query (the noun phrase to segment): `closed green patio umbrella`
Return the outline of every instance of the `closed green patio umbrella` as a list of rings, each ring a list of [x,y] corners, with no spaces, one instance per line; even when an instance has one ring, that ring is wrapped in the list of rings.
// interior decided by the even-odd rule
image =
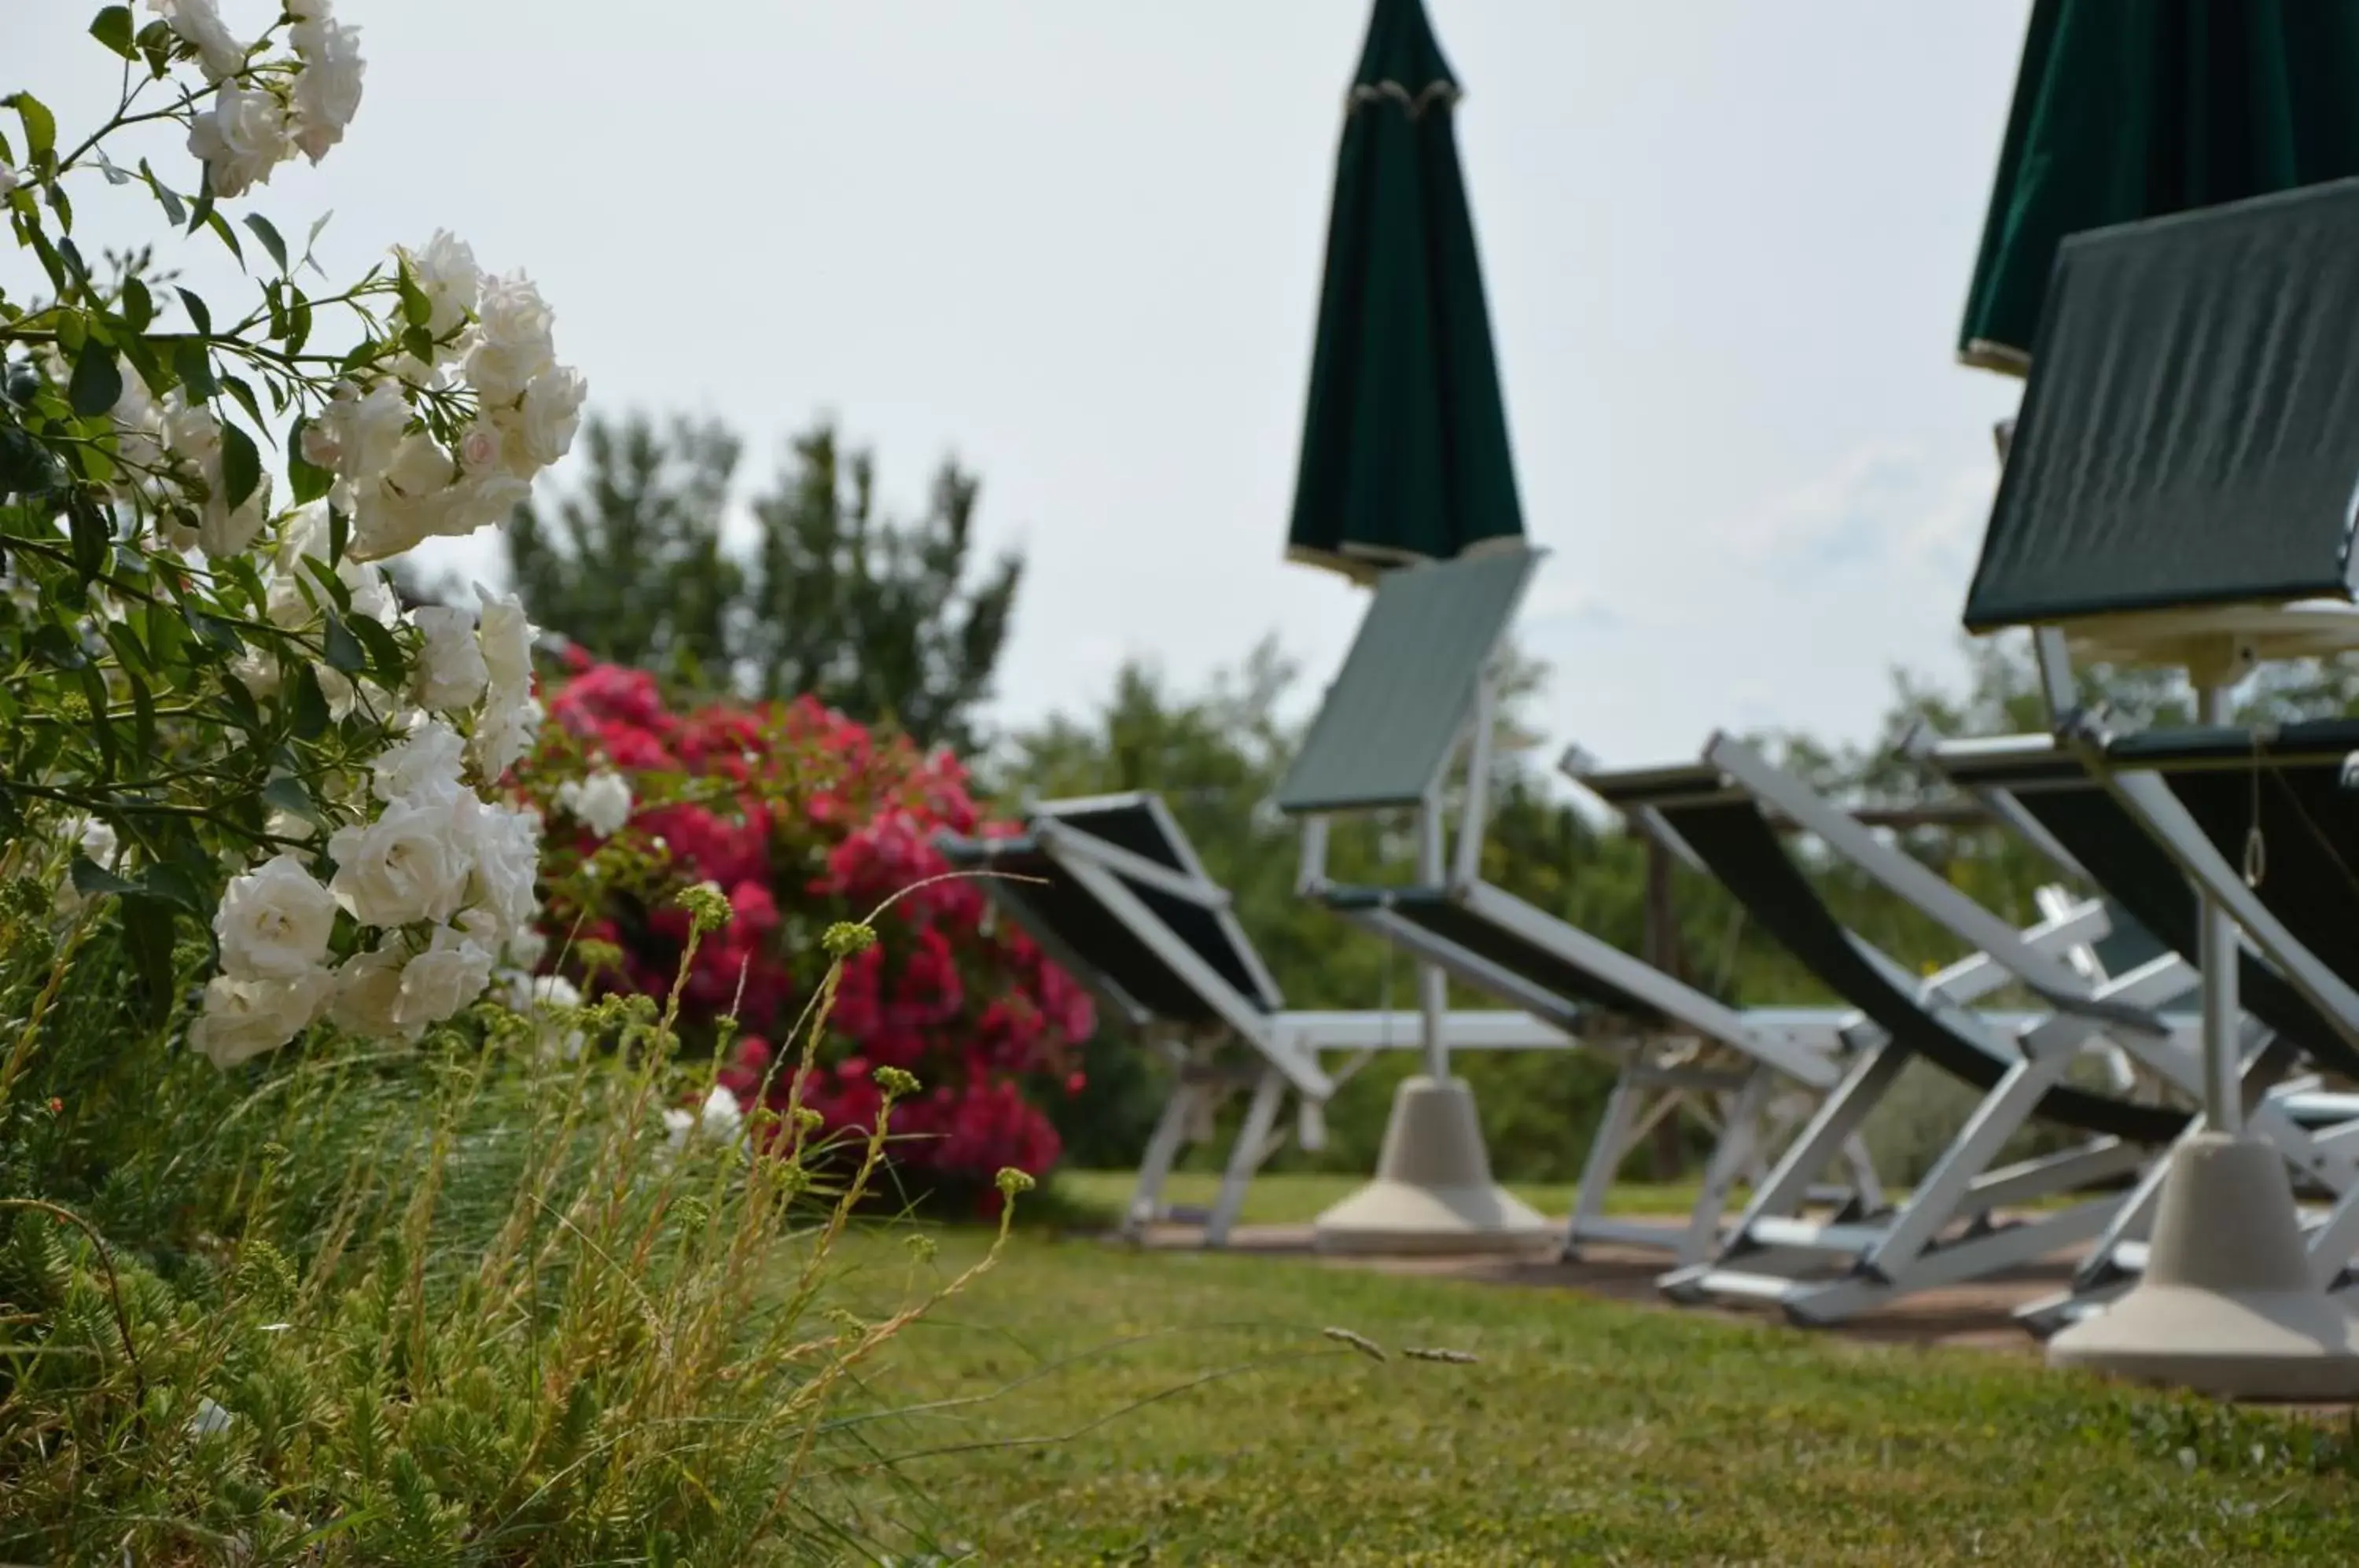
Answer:
[[[2027,365],[2058,245],[2068,234],[2359,174],[2359,0],[2035,0],[1958,349],[1964,363],[2021,376]]]
[[[1419,0],[1376,0],[1359,67],[1345,104],[1288,555],[1368,582],[1388,565],[1455,557],[1487,543],[1519,542],[1524,533],[1476,245],[1455,147],[1453,119],[1461,93]]]

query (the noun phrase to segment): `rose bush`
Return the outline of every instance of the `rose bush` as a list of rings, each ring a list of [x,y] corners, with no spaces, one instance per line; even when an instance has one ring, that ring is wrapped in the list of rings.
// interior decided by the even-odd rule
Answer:
[[[656,856],[674,880],[712,883],[728,898],[735,918],[695,952],[679,996],[683,1029],[726,1057],[719,1083],[744,1103],[787,1106],[799,1063],[777,1060],[773,1041],[789,1037],[828,962],[820,937],[830,925],[875,911],[882,940],[845,962],[832,1002],[827,1041],[799,1086],[799,1102],[847,1133],[872,1124],[885,1097],[879,1070],[904,1069],[924,1085],[895,1111],[893,1160],[929,1192],[971,1194],[995,1206],[995,1172],[1009,1166],[1038,1177],[1056,1161],[1060,1142],[1039,1100],[1080,1086],[1070,1064],[1096,1025],[1090,997],[1021,932],[990,920],[985,895],[973,879],[952,877],[932,842],[936,831],[989,832],[957,760],[864,727],[813,701],[674,710],[651,675],[577,657],[547,703],[552,718],[535,758],[522,772],[546,817],[545,871],[552,889],[601,886],[578,873],[614,835]],[[669,1000],[690,927],[678,905],[617,887],[583,898],[552,891],[545,928],[550,950],[583,981]],[[611,943],[620,961],[592,980],[568,950],[597,953]]]
[[[89,32],[121,59],[120,101],[107,122],[65,143],[49,106],[25,91],[0,99],[15,123],[0,135],[0,203],[33,287],[0,273],[0,659],[14,673],[0,695],[0,833],[19,873],[45,858],[72,890],[55,910],[68,943],[113,899],[150,1018],[163,1025],[180,1009],[176,946],[190,926],[211,925],[215,963],[186,1026],[189,1042],[224,1069],[277,1049],[323,1019],[370,1040],[412,1040],[473,1003],[536,909],[537,817],[487,792],[530,745],[541,715],[529,686],[532,631],[513,597],[401,613],[381,566],[431,537],[462,537],[503,523],[572,441],[586,387],[556,355],[550,310],[528,278],[485,274],[466,245],[440,233],[338,289],[259,212],[233,227],[219,204],[251,193],[292,157],[318,162],[341,142],[363,99],[361,36],[322,0],[295,0],[260,34],[240,34],[211,0],[149,0],[146,26],[125,5],[100,10]],[[184,235],[217,238],[255,281],[257,298],[233,312],[156,271],[148,250],[92,260],[75,241],[76,203],[107,190],[153,204]],[[177,180],[143,157],[127,169],[106,150],[122,132],[172,128],[194,166]]]

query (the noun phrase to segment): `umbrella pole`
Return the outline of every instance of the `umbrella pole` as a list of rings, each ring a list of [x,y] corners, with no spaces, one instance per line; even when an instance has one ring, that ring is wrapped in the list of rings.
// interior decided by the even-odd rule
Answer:
[[[2217,898],[2201,891],[2198,956],[2202,985],[2202,1062],[2207,1129],[2229,1137],[2239,1136],[2244,1123],[2240,1058],[2239,939],[2232,916]],[[2201,688],[2200,717],[2204,725],[2225,726],[2232,721],[2228,684],[2215,681]]]
[[[1438,964],[1423,962],[1419,965],[1418,983],[1421,1020],[1423,1056],[1426,1073],[1436,1084],[1447,1082],[1450,1075],[1445,1026],[1447,976]],[[1445,877],[1444,817],[1438,800],[1429,799],[1420,813],[1417,877],[1427,887],[1440,887]]]

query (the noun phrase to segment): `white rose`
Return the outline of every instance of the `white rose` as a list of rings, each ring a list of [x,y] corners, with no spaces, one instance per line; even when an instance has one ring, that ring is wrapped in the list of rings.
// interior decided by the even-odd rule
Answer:
[[[471,473],[497,464],[502,458],[503,438],[497,426],[486,420],[478,419],[463,433],[458,445],[457,453],[462,468]]]
[[[490,781],[500,779],[529,752],[545,716],[541,703],[527,695],[519,700],[490,702],[478,717],[469,746],[469,755],[482,779]]]
[[[478,583],[474,590],[480,604],[477,637],[493,688],[512,696],[529,692],[531,678],[531,650],[536,633],[520,598],[513,593],[496,594]]]
[[[429,716],[415,724],[405,737],[371,763],[372,792],[382,801],[417,800],[447,803],[464,789],[462,778],[464,744],[455,729],[441,718]]]
[[[465,374],[484,407],[513,404],[532,381],[553,365],[553,314],[528,277],[521,274],[487,277],[481,283],[478,303],[478,328],[465,364]]]
[[[231,661],[227,671],[258,699],[269,699],[279,691],[282,683],[280,668],[277,659],[249,647]]]
[[[16,188],[18,181],[18,175],[15,168],[4,161],[0,161],[0,197],[5,197]]]
[[[378,379],[363,394],[348,383],[340,385],[334,397],[306,430],[306,459],[356,482],[372,481],[390,468],[414,412],[397,379]],[[316,453],[310,442],[315,433],[322,438]]]
[[[430,496],[450,485],[457,470],[447,453],[424,431],[412,431],[404,436],[396,446],[383,477],[387,487],[409,498]]]
[[[265,474],[252,494],[234,510],[227,504],[225,495],[218,490],[208,499],[199,517],[198,545],[212,560],[222,560],[244,551],[259,535],[268,516],[271,477]]]
[[[218,13],[215,0],[148,0],[148,9],[162,18],[170,31],[197,50],[200,70],[209,82],[219,82],[242,71],[248,48],[231,33]]]
[[[478,903],[495,917],[503,944],[506,933],[527,928],[538,909],[536,887],[542,822],[538,811],[500,805],[488,806],[478,818],[474,891]]]
[[[218,484],[222,440],[220,423],[203,404],[183,404],[176,396],[164,413],[162,432],[165,448],[196,470],[210,486]]]
[[[340,827],[330,837],[328,849],[338,868],[329,886],[340,903],[365,926],[394,927],[422,920],[445,920],[458,910],[472,866],[473,813],[481,803],[463,791],[454,800],[403,800],[388,803],[375,822]]]
[[[522,460],[538,468],[549,467],[562,459],[570,450],[579,428],[587,392],[586,378],[571,366],[556,365],[539,374],[525,389],[518,419]],[[529,474],[512,454],[511,462]]]
[[[528,972],[537,967],[546,954],[549,939],[537,929],[527,926],[512,933],[506,945],[506,954],[510,962]]]
[[[308,841],[315,837],[319,830],[313,822],[281,810],[273,811],[266,821],[265,832],[274,839]]]
[[[240,980],[227,975],[215,976],[206,986],[201,1014],[190,1027],[190,1044],[218,1067],[225,1070],[284,1045],[319,1018],[333,993],[335,977],[321,969],[295,978]]]
[[[503,469],[485,469],[472,474],[467,481],[446,492],[447,504],[435,530],[443,537],[465,538],[484,529],[505,527],[518,507],[530,498],[530,484]]]
[[[69,827],[67,837],[72,837],[81,854],[103,869],[114,869],[121,854],[119,840],[114,829],[103,821],[86,820],[76,829]],[[89,900],[73,884],[70,876],[60,883],[54,899],[54,909],[59,915],[70,919],[80,913]]]
[[[295,978],[317,969],[324,961],[337,908],[336,901],[292,854],[282,852],[255,870],[231,881],[212,920],[224,972],[235,979]]]
[[[358,50],[358,28],[331,20],[327,0],[298,0],[308,13],[289,30],[289,40],[302,66],[293,83],[294,140],[315,166],[342,137],[356,114],[362,95],[365,64]]]
[[[549,975],[534,977],[531,986],[533,1000],[538,1006],[562,1010],[579,1007],[583,999],[578,988],[565,975]]]
[[[398,599],[386,573],[380,569],[354,560],[349,554],[337,569],[350,593],[353,614],[374,620],[389,628],[398,624],[401,613]]]
[[[451,1017],[481,996],[488,984],[494,961],[492,952],[445,926],[435,931],[428,950],[412,957],[402,971],[394,1012],[395,1022],[404,1029],[419,1029]]]
[[[361,563],[397,557],[440,532],[450,491],[415,497],[400,495],[380,481],[360,487],[355,495],[349,559]]]
[[[675,1149],[684,1146],[691,1133],[720,1142],[732,1141],[743,1122],[742,1109],[732,1091],[715,1084],[697,1114],[677,1108],[666,1110],[663,1116],[669,1145]]]
[[[123,389],[111,413],[116,428],[117,453],[125,463],[136,468],[151,468],[160,463],[163,454],[163,411],[135,368],[121,366]],[[5,195],[6,186],[0,183],[0,195]]]
[[[390,943],[373,951],[354,954],[336,972],[334,996],[328,1018],[339,1028],[366,1040],[414,1038],[417,1030],[404,1028],[397,1018],[406,954],[397,944]]]
[[[591,829],[600,838],[611,837],[629,821],[634,804],[629,784],[618,772],[602,769],[581,780],[568,780],[560,787],[557,797],[558,803]]]
[[[478,295],[483,277],[470,246],[445,231],[438,230],[424,247],[414,252],[401,246],[397,252],[408,264],[415,281],[432,307],[427,330],[439,342],[448,337],[464,320]]]
[[[408,619],[424,637],[424,647],[414,677],[414,696],[422,707],[450,713],[473,705],[484,693],[490,676],[467,611],[449,606],[430,605],[409,611]]]
[[[188,139],[188,152],[205,164],[212,194],[223,200],[239,198],[255,186],[267,183],[272,172],[293,150],[286,113],[278,99],[268,89],[225,82],[219,88],[213,108],[194,117]]]

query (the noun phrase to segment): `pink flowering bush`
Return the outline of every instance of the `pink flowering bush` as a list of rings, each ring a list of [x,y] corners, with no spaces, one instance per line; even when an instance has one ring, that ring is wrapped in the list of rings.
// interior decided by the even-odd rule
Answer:
[[[551,691],[541,754],[523,775],[545,800],[550,952],[583,981],[667,1001],[690,935],[688,912],[672,900],[582,876],[582,862],[604,850],[646,851],[662,886],[710,881],[728,898],[734,918],[699,945],[679,996],[682,1034],[725,1054],[719,1081],[745,1105],[786,1112],[800,1063],[775,1061],[772,1041],[790,1039],[829,964],[821,937],[833,923],[875,919],[878,942],[845,963],[820,1053],[799,1086],[799,1101],[850,1138],[873,1124],[883,1097],[877,1069],[902,1068],[923,1086],[895,1107],[892,1154],[907,1190],[970,1195],[995,1208],[995,1173],[1007,1166],[1038,1177],[1057,1160],[1060,1143],[1040,1101],[1081,1087],[1071,1063],[1096,1024],[1090,997],[1016,929],[989,920],[984,889],[949,871],[931,841],[938,830],[989,833],[956,758],[875,733],[811,701],[673,710],[649,674],[576,657],[570,677]],[[631,786],[627,821],[609,837],[581,781],[611,772]],[[603,943],[619,955],[592,976],[585,972]],[[619,810],[620,788],[601,780]]]

